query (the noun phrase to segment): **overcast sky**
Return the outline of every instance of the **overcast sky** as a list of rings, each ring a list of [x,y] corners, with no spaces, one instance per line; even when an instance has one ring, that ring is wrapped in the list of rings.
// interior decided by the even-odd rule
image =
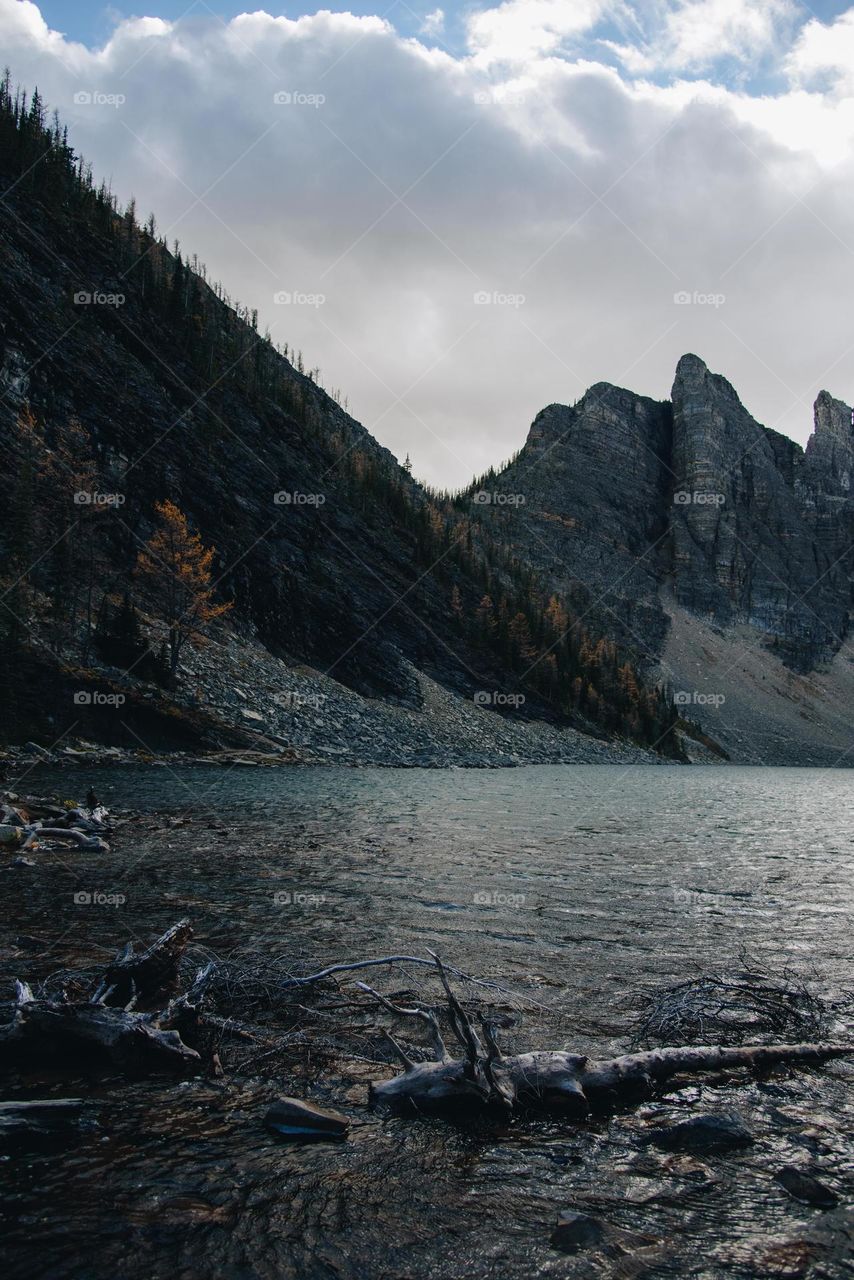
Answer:
[[[571,402],[595,381],[608,380],[659,398],[668,396],[678,355],[691,349],[730,379],[758,420],[805,442],[818,389],[854,400],[854,153],[854,7],[777,0],[507,0],[498,6],[366,5],[302,15],[292,4],[244,14],[238,4],[150,0],[113,4],[0,0],[0,42],[15,79],[40,88],[69,124],[73,141],[123,201],[135,194],[142,216],[154,210],[160,229],[202,258],[231,294],[258,311],[276,339],[303,349],[306,362],[349,396],[350,411],[401,458],[409,451],[417,476],[444,487],[458,485],[519,447],[536,412],[550,401]]]

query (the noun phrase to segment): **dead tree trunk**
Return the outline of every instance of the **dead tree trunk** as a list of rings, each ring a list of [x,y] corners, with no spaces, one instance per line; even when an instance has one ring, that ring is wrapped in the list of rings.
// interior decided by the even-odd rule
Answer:
[[[198,1069],[201,1056],[184,1042],[178,1030],[161,1026],[170,1021],[173,1011],[171,1007],[162,1012],[133,1012],[134,1005],[158,998],[176,980],[179,962],[193,933],[188,919],[181,920],[138,955],[129,943],[108,967],[89,1002],[69,1002],[35,998],[27,983],[18,982],[15,1008],[11,1022],[0,1030],[0,1066],[23,1061],[73,1061],[76,1065],[109,1066],[131,1074]]]
[[[0,1067],[29,1062],[102,1066],[107,1065],[132,1075],[192,1069],[200,1064],[199,1054],[184,1044],[176,1031],[161,1029],[156,1015],[134,1013],[90,1003],[67,1003],[34,999],[28,989],[20,985],[18,1002],[11,1023],[0,1029]]]
[[[397,1006],[362,983],[356,984],[395,1014],[429,1021],[435,1060],[415,1064],[389,1034],[389,1038],[404,1070],[392,1079],[371,1083],[371,1101],[401,1111],[439,1113],[537,1109],[576,1118],[647,1096],[656,1085],[679,1073],[697,1073],[724,1068],[758,1068],[780,1063],[813,1063],[854,1054],[853,1043],[828,1044],[824,1043],[736,1047],[705,1046],[660,1049],[599,1060],[560,1051],[538,1051],[504,1057],[498,1046],[494,1025],[481,1017],[481,1038],[451,990],[442,961],[433,956],[447,998],[449,1023],[463,1055],[453,1058],[442,1041],[434,1013]]]

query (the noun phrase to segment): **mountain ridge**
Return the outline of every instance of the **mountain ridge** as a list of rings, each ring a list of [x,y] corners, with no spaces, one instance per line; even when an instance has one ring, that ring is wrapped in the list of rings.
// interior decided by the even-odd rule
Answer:
[[[303,369],[302,356],[276,350],[248,310],[237,308],[129,209],[122,212],[76,156],[58,122],[48,125],[40,98],[13,94],[8,79],[0,92],[0,156],[6,188],[0,232],[0,435],[13,466],[0,543],[5,556],[0,680],[7,709],[6,733],[54,733],[71,717],[46,717],[43,704],[60,672],[64,700],[70,679],[123,678],[103,662],[104,636],[126,595],[150,646],[163,634],[157,603],[133,569],[164,494],[183,507],[205,542],[217,546],[216,583],[235,606],[220,642],[225,666],[231,663],[228,634],[255,647],[274,696],[284,691],[263,654],[293,674],[304,665],[367,700],[421,714],[439,687],[484,713],[637,744],[680,759],[691,754],[709,717],[705,700],[684,702],[686,671],[666,659],[679,610],[715,630],[755,641],[779,683],[837,660],[849,631],[852,587],[854,437],[849,406],[824,391],[816,401],[816,430],[805,450],[752,419],[729,382],[690,352],[678,363],[671,400],[658,401],[605,382],[596,383],[573,405],[550,404],[538,413],[517,456],[453,498],[426,490]],[[196,709],[219,697],[219,728],[189,724],[187,690],[153,690],[162,738],[176,712],[193,740],[248,727],[237,703],[212,672],[186,668],[181,679],[196,682]],[[255,707],[252,716],[273,743],[302,732],[291,708]],[[70,504],[74,477],[117,497],[107,520]],[[410,742],[389,749],[388,760],[422,762],[425,753]],[[821,760],[820,731],[803,730],[804,759]],[[575,739],[564,757],[548,732],[549,747],[529,758],[579,758]],[[33,674],[29,695],[20,690],[22,643]],[[718,739],[739,759],[738,739],[716,725]],[[439,763],[454,757],[443,729]],[[97,731],[119,735],[115,721]]]
[[[14,94],[7,79],[0,96],[0,153],[6,193],[0,230],[0,384],[0,436],[12,465],[9,505],[0,518],[0,550],[4,551],[2,687],[7,711],[5,734],[52,734],[72,721],[66,706],[54,724],[44,711],[52,672],[64,666],[103,673],[104,642],[126,595],[149,644],[159,644],[159,602],[134,567],[152,531],[157,503],[169,496],[215,553],[218,590],[235,605],[225,626],[293,671],[300,663],[332,677],[361,697],[419,711],[432,680],[466,701],[486,697],[494,715],[554,724],[599,737],[623,736],[679,757],[674,708],[666,693],[632,668],[608,637],[591,635],[551,599],[530,568],[487,537],[473,538],[470,518],[419,484],[302,369],[302,356],[278,352],[247,310],[236,309],[157,234],[153,220],[141,227],[132,206],[122,212],[72,151],[58,121],[48,125],[40,98]],[[293,733],[293,716],[276,705],[255,714],[276,739]],[[22,646],[44,695],[20,690]],[[89,491],[89,506],[74,506],[74,489]],[[115,500],[101,510],[92,490]]]

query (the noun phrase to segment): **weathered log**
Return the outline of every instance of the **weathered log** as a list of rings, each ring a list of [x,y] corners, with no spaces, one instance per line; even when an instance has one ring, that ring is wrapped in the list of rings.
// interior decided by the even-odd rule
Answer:
[[[42,839],[71,841],[76,844],[79,850],[83,852],[109,852],[110,845],[99,836],[71,827],[44,827],[38,824],[33,824],[25,828],[26,836],[22,849],[31,849]]]
[[[581,1055],[544,1051],[504,1057],[491,1065],[492,1081],[485,1074],[472,1076],[470,1062],[463,1058],[413,1064],[392,1079],[371,1083],[371,1101],[386,1104],[396,1109],[428,1112],[498,1108],[506,1109],[542,1109],[577,1118],[649,1095],[653,1086],[678,1073],[701,1073],[727,1067],[757,1068],[780,1063],[816,1063],[854,1054],[854,1044],[806,1044],[771,1046],[669,1048],[593,1062]]]
[[[93,1002],[104,1005],[125,1007],[147,1001],[163,993],[176,979],[180,961],[192,936],[192,928],[189,920],[184,918],[172,926],[144,951],[136,954],[132,942],[126,945],[107,968],[92,998]]]
[[[113,1067],[130,1074],[197,1069],[201,1064],[200,1054],[184,1042],[180,1031],[195,1027],[198,1013],[186,997],[160,1012],[132,1012],[132,1008],[140,999],[151,1000],[176,979],[178,964],[193,933],[188,919],[182,919],[138,955],[129,943],[108,967],[90,1002],[72,1002],[35,997],[28,984],[16,980],[16,1000],[12,1021],[0,1030],[0,1066],[25,1060]],[[199,996],[208,970],[201,970],[190,992]]]
[[[706,1046],[664,1048],[599,1060],[562,1051],[538,1051],[503,1057],[492,1024],[481,1018],[486,1050],[482,1046],[469,1017],[453,994],[442,961],[433,956],[446,995],[450,1025],[464,1056],[451,1058],[440,1038],[434,1014],[398,1006],[363,984],[357,984],[394,1014],[425,1019],[431,1027],[435,1061],[414,1063],[393,1040],[404,1069],[394,1078],[370,1084],[371,1101],[401,1111],[437,1113],[538,1109],[578,1118],[649,1095],[655,1086],[678,1074],[699,1073],[727,1068],[762,1068],[781,1063],[816,1063],[854,1054],[854,1043],[766,1045],[736,1047]]]
[[[185,1044],[176,1031],[160,1029],[156,1015],[131,1013],[121,1009],[109,1009],[89,1003],[67,1003],[29,998],[17,1005],[11,1022],[0,1030],[0,1067],[30,1062],[112,1067],[132,1075],[192,1069],[200,1064],[199,1054]]]

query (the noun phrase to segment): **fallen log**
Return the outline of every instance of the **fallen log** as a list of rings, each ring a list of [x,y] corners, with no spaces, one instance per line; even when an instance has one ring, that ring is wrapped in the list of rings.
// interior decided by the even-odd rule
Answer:
[[[83,1114],[84,1103],[83,1099],[71,1098],[67,1099],[43,1099],[0,1102],[0,1142],[16,1143],[25,1140],[50,1137],[77,1126]]]
[[[571,1118],[584,1118],[596,1110],[606,1109],[647,1097],[654,1088],[677,1074],[699,1073],[727,1068],[762,1068],[781,1063],[816,1063],[854,1054],[854,1043],[818,1043],[732,1047],[702,1046],[664,1048],[599,1060],[562,1051],[540,1051],[504,1056],[498,1047],[495,1024],[481,1016],[481,1039],[453,992],[440,959],[433,956],[447,999],[449,1023],[463,1055],[452,1057],[442,1041],[434,1013],[397,1006],[360,982],[359,987],[378,999],[382,1006],[398,1015],[426,1020],[430,1027],[434,1060],[415,1063],[386,1032],[404,1070],[392,1079],[372,1082],[370,1090],[371,1103],[387,1105],[395,1110],[436,1114],[459,1112],[544,1110]]]
[[[44,827],[37,823],[25,828],[26,838],[21,848],[25,850],[35,848],[41,839],[47,839],[61,841],[70,841],[76,844],[79,850],[83,852],[109,852],[109,844],[98,836],[74,828]]]
[[[67,1003],[29,998],[17,1003],[11,1023],[0,1029],[0,1068],[28,1062],[100,1066],[108,1066],[132,1075],[193,1069],[200,1064],[199,1054],[184,1043],[177,1031],[161,1029],[156,1015],[135,1013],[88,1003]]]
[[[184,918],[168,929],[144,951],[137,953],[132,942],[125,946],[107,968],[92,998],[94,1003],[127,1008],[162,994],[177,978],[179,964],[193,933],[189,919]]]
[[[133,1012],[133,1005],[156,997],[177,978],[178,966],[193,932],[189,921],[183,918],[137,955],[131,943],[124,947],[105,971],[91,999],[87,1002],[36,998],[27,983],[16,980],[16,1001],[11,1022],[0,1030],[0,1067],[24,1061],[53,1062],[112,1067],[129,1074],[191,1070],[201,1066],[200,1054],[184,1042],[179,1029],[168,1025],[175,1017],[175,1006],[170,1004],[163,1012]],[[184,998],[186,1020],[181,1025],[193,1026],[196,1012]],[[192,990],[196,990],[201,978],[199,974]]]

